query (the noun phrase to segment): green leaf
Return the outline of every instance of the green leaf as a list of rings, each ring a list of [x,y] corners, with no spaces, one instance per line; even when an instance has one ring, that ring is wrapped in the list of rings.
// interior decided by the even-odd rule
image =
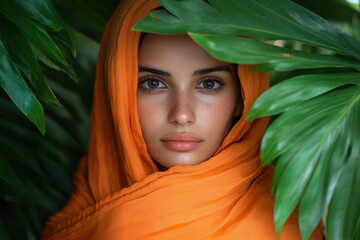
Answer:
[[[351,147],[348,152],[345,161],[344,168],[341,174],[328,210],[327,221],[327,235],[329,240],[342,239],[353,239],[355,236],[356,228],[359,223],[360,215],[360,193],[359,189],[360,177],[360,134],[359,136],[360,128],[360,104],[358,100],[349,115],[348,137],[351,143]]]
[[[360,42],[348,35],[343,31],[309,10],[291,1],[285,0],[256,0],[240,2],[235,0],[210,0],[210,3],[222,13],[227,18],[229,23],[236,24],[240,21],[244,25],[256,29],[269,32],[275,35],[281,36],[282,39],[292,39],[312,45],[329,49],[359,58],[360,53],[352,53],[356,49],[360,49]]]
[[[36,235],[39,235],[39,236],[37,236],[38,240],[40,237],[41,236],[38,234],[42,232],[44,227],[43,224],[41,215],[44,214],[37,209],[27,208],[28,214],[29,212],[28,217],[32,224],[33,224]]]
[[[111,15],[112,10],[108,12],[109,15],[104,16],[98,9],[97,7],[93,7],[91,2],[87,2],[80,0],[54,0],[55,4],[59,6],[63,9],[66,15],[70,15],[72,19],[72,22],[76,22],[76,24],[71,24],[79,30],[83,30],[83,29],[101,34],[103,31],[108,19]],[[89,37],[94,37],[93,35]]]
[[[310,138],[313,141],[321,139],[331,132],[330,130],[337,125],[339,121],[343,119],[346,114],[351,108],[355,102],[359,100],[360,94],[356,91],[360,88],[356,86],[341,90],[337,90],[301,104],[296,105],[277,118],[269,127],[264,135],[262,142],[261,156],[263,165],[267,164],[272,160],[301,143],[308,142]]]
[[[305,101],[320,95],[338,87],[348,84],[355,84],[360,85],[360,73],[336,73],[334,74],[320,74],[302,75],[288,79],[277,84],[262,94],[255,102],[252,106],[246,118],[247,121],[260,117],[277,114],[282,112],[297,104]]]
[[[314,173],[301,201],[299,209],[299,221],[300,229],[303,239],[307,239],[319,223],[324,212],[328,206],[343,169],[344,159],[346,159],[350,146],[349,137],[351,134],[352,128],[347,127],[345,124],[343,126],[339,126],[340,132],[335,135],[329,136],[324,143],[323,149]]]
[[[35,90],[39,95],[43,101],[54,104],[59,105],[60,104],[46,83],[38,65],[37,61],[27,40],[17,28],[17,27],[7,20],[0,16],[0,31],[2,38],[4,44],[10,55],[14,60],[23,70],[25,75],[30,75],[30,81],[32,85]],[[21,49],[21,51],[18,50]]]
[[[30,89],[22,78],[5,48],[1,40],[0,42],[0,85],[5,91],[9,96],[15,104],[24,114],[27,118],[33,122],[43,135],[45,132],[45,121],[43,108],[34,95]]]
[[[315,46],[328,49],[360,59],[360,42],[348,35],[344,32],[319,16],[295,3],[287,0],[259,0],[255,1],[219,0],[209,0],[213,10],[206,6],[206,12],[212,13],[198,17],[194,16],[199,14],[198,8],[204,7],[204,1],[194,1],[191,6],[195,9],[190,8],[189,1],[161,0],[160,3],[175,16],[170,15],[163,11],[152,11],[143,19],[138,22],[132,30],[164,34],[188,33],[186,32],[231,35],[249,35],[262,40],[289,39],[298,41]]]
[[[169,12],[180,19],[191,22],[196,22],[209,21],[213,23],[227,23],[224,21],[220,21],[222,16],[213,8],[209,4],[204,1],[196,1],[190,0],[174,1],[159,1]]]
[[[0,153],[0,179],[1,179],[21,189],[26,189],[26,187],[14,171],[12,167],[6,159],[4,155]]]
[[[42,158],[42,167],[43,165],[45,171],[50,171],[54,172],[50,175],[49,174],[48,180],[51,181],[51,186],[55,187],[67,193],[71,192],[72,188],[72,178],[71,171],[66,167],[62,166],[53,160],[48,158],[44,155]],[[57,169],[57,171],[52,171],[52,169]]]
[[[19,220],[21,224],[22,228],[26,233],[27,239],[36,239],[32,225],[28,219],[27,213],[27,209],[22,206],[21,207],[19,206],[14,209],[15,214]]]
[[[291,159],[279,159],[287,162],[286,166],[282,173],[276,175],[280,175],[280,179],[273,179],[278,183],[276,191],[276,196],[274,210],[274,218],[277,234],[280,235],[281,230],[286,221],[294,209],[301,197],[308,182],[310,177],[316,166],[316,160],[319,154],[318,149],[307,144],[305,147],[307,147],[307,151],[304,152],[300,150],[296,152],[294,150],[291,155]]]
[[[154,10],[147,14],[145,18],[141,19],[131,30],[138,31],[162,34],[179,34],[188,32],[210,34],[224,34],[231,35],[240,34],[256,36],[262,39],[269,39],[274,38],[272,34],[267,32],[259,31],[239,25],[230,24],[224,20],[224,18],[218,11],[202,1],[191,1],[192,7],[188,7],[189,1],[176,1],[172,0],[168,1],[159,1],[166,9],[173,13],[182,14],[174,16],[163,10]],[[204,8],[207,14],[199,14],[199,9]],[[191,19],[185,19],[186,16]]]
[[[49,0],[12,0],[14,1],[19,5],[33,18],[50,28],[54,30],[60,31],[63,27],[63,23],[61,18],[60,16],[55,9],[51,1]]]
[[[60,66],[55,63],[49,59],[48,58],[44,53],[40,51],[35,48],[33,48],[33,50],[38,60],[39,60],[47,66],[58,71],[61,71],[67,74],[70,78],[76,82],[78,81],[76,73],[72,66],[73,65],[68,64],[67,66]]]
[[[68,48],[71,52],[74,58],[75,56],[76,58],[76,50],[74,45],[70,37],[70,36],[67,31],[63,31],[57,32],[53,31],[55,32],[51,32],[51,35],[56,39],[61,42],[66,46],[68,47]]]
[[[76,53],[75,47],[73,46],[69,35],[65,32],[58,32],[60,33],[55,33],[53,34],[55,42],[59,48],[62,52],[66,59],[69,64],[64,68],[60,68],[59,70],[63,71],[72,79],[76,82],[78,82],[78,79],[76,71],[75,72],[76,62],[74,56]],[[42,55],[44,59],[45,58],[47,57]]]
[[[358,182],[354,182],[360,180],[358,170],[360,167],[358,163],[359,159],[353,158],[349,162],[343,172],[340,179],[335,191],[334,196],[330,204],[329,209],[327,220],[327,235],[329,240],[344,239],[352,239],[355,235],[355,228],[359,218],[359,204],[360,198],[358,192]]]
[[[283,155],[277,162],[282,166],[282,172],[276,169],[273,183],[277,183],[276,189],[275,212],[274,217],[278,234],[286,220],[304,194],[306,189],[315,173],[315,169],[318,165],[322,155],[326,154],[331,146],[332,139],[338,139],[344,129],[348,129],[356,134],[358,134],[350,123],[354,112],[358,111],[360,100],[360,87],[355,86],[333,91],[303,103],[294,106],[277,118],[270,126],[263,137],[261,153],[261,158],[264,165],[278,156]],[[336,148],[346,148],[346,142],[336,145]],[[336,177],[333,176],[329,181],[336,182]],[[306,229],[304,235],[309,234]],[[353,147],[357,142],[352,142]],[[337,149],[337,153],[342,150]]]
[[[47,32],[34,22],[22,8],[13,1],[9,0],[3,0],[2,5],[0,9],[0,13],[1,13],[20,28],[26,35],[35,46],[41,51],[52,61],[56,64],[63,68],[66,68],[68,64],[65,59],[61,52],[57,46]]]
[[[36,154],[27,147],[20,144],[15,140],[13,139],[0,139],[1,146],[0,147],[1,151],[7,152],[7,154],[12,156],[12,159],[14,159],[18,161],[18,163],[22,164],[28,167],[33,170],[37,173],[44,177],[45,177],[45,173],[42,170],[37,159],[36,158]],[[33,153],[30,155],[26,153]]]
[[[360,70],[360,61],[344,59],[343,57],[326,55],[293,50],[280,47],[264,43],[254,39],[241,37],[230,36],[208,35],[189,33],[190,37],[212,55],[216,58],[223,61],[241,64],[262,64],[262,65],[254,67],[253,70],[266,71],[274,70],[279,71],[284,71],[302,68],[340,67],[351,67]]]

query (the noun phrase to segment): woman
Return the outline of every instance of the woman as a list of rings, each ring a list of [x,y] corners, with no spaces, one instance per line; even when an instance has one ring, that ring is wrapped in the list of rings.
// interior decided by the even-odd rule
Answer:
[[[130,31],[131,27],[151,10],[160,7],[156,0],[123,0],[106,27],[100,48],[94,96],[91,131],[88,154],[82,159],[74,180],[75,188],[67,205],[48,222],[43,235],[44,239],[244,239],[277,239],[273,219],[273,199],[270,195],[272,176],[272,167],[262,168],[259,159],[260,140],[267,124],[267,119],[260,119],[246,124],[244,119],[252,103],[268,86],[268,74],[248,70],[250,66],[236,66],[216,60],[185,36],[173,36],[145,35],[139,47],[140,33]],[[280,239],[301,239],[295,213],[284,226]],[[321,232],[316,231],[310,239],[321,239]]]
[[[139,48],[139,71],[138,75],[139,81],[137,92],[137,101],[140,123],[147,150],[153,161],[163,167],[167,168],[179,165],[194,165],[202,162],[214,155],[232,126],[233,121],[240,116],[242,109],[242,103],[236,71],[236,65],[222,62],[212,57],[204,50],[197,45],[186,35],[174,35],[170,36],[150,34],[145,36]]]

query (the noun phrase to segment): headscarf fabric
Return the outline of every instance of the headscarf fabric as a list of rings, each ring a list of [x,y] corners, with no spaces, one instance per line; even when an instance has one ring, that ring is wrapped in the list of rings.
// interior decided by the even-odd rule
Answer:
[[[99,52],[91,121],[91,128],[88,153],[81,159],[79,167],[74,176],[74,190],[66,206],[48,221],[42,239],[122,239],[126,240],[139,239],[157,240],[180,239],[228,239],[265,240],[277,239],[273,218],[274,199],[270,195],[273,171],[271,166],[262,168],[259,158],[260,143],[269,119],[263,118],[245,123],[245,117],[256,98],[269,87],[268,73],[250,71],[251,65],[238,65],[238,76],[240,80],[244,108],[241,118],[233,127],[214,156],[205,162],[192,166],[175,166],[163,172],[158,171],[156,166],[147,152],[146,145],[143,139],[137,110],[136,97],[138,67],[137,58],[140,33],[130,30],[134,24],[153,9],[161,6],[154,0],[122,0],[105,28]],[[289,219],[283,229],[279,239],[301,239],[297,224],[297,217],[295,212]],[[317,230],[310,239],[321,239],[321,232]]]

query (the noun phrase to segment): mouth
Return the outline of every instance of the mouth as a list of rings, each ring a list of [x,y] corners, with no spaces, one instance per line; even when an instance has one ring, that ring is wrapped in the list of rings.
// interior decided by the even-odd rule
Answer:
[[[175,134],[171,134],[160,140],[164,143],[164,144],[166,148],[173,151],[186,152],[191,151],[197,148],[203,140],[193,135],[186,133],[177,133]]]

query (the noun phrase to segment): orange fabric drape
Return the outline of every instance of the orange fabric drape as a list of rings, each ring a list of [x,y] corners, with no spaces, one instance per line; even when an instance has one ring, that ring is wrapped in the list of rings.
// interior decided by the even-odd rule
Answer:
[[[239,65],[238,70],[244,106],[244,111],[241,118],[232,129],[215,155],[207,161],[194,166],[177,166],[160,173],[148,154],[142,135],[138,117],[136,101],[137,75],[137,55],[140,33],[131,31],[131,27],[151,10],[160,6],[155,0],[122,0],[120,4],[106,26],[99,53],[91,122],[91,130],[88,153],[81,161],[74,178],[74,190],[66,206],[48,221],[42,239],[147,239],[151,240],[172,239],[235,239],[258,240],[277,239],[273,219],[273,208],[274,200],[270,195],[273,171],[271,167],[262,168],[259,159],[260,142],[267,124],[266,118],[245,122],[244,118],[257,97],[268,88],[268,74],[249,70],[251,66]],[[280,239],[301,239],[297,225],[296,214],[293,214],[284,227]],[[318,230],[310,239],[321,239],[321,234]]]

